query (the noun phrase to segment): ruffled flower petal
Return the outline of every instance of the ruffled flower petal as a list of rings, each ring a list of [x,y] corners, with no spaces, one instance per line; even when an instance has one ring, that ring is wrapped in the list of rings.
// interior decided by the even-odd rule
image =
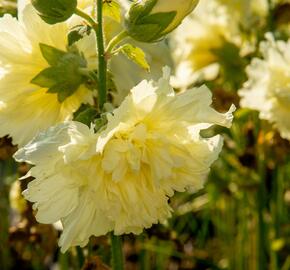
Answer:
[[[261,119],[269,120],[278,130],[283,138],[290,139],[290,119],[289,121],[290,106],[290,39],[286,42],[282,41],[275,41],[273,36],[269,33],[266,36],[266,41],[261,42],[260,49],[263,58],[254,58],[251,63],[247,68],[248,80],[244,85],[244,87],[238,92],[241,97],[241,106],[253,109],[259,111]]]
[[[92,102],[93,96],[93,92],[82,85],[76,92],[62,103],[59,102],[56,94],[47,93],[47,89],[41,87],[30,83],[33,78],[43,70],[49,66],[47,62],[42,55],[39,45],[41,43],[55,47],[61,50],[66,50],[69,28],[66,23],[62,23],[54,25],[49,25],[42,21],[31,5],[26,5],[21,14],[19,21],[9,15],[0,18],[0,60],[1,66],[0,89],[0,102],[2,105],[0,108],[0,136],[11,135],[15,144],[24,145],[34,137],[38,132],[46,129],[51,126],[71,118],[74,111],[78,109],[81,103]],[[76,44],[85,57],[90,68],[94,68],[96,61],[95,36],[92,34]]]
[[[148,228],[159,222],[163,222],[171,216],[172,210],[167,200],[177,191],[181,192],[189,188],[197,190],[202,187],[212,164],[217,158],[221,150],[223,142],[222,137],[218,135],[211,138],[201,138],[200,131],[214,124],[230,127],[233,109],[223,115],[211,108],[211,95],[207,87],[195,88],[181,94],[175,94],[169,83],[170,71],[165,67],[164,77],[157,81],[144,81],[135,87],[119,107],[108,116],[108,125],[96,134],[92,128],[77,122],[69,122],[56,126],[41,134],[15,154],[17,161],[26,161],[35,165],[31,170],[29,175],[35,178],[24,192],[24,196],[33,203],[37,213],[36,218],[41,222],[54,222],[60,219],[63,225],[63,233],[59,242],[64,252],[71,246],[86,245],[91,235],[99,236],[111,231],[118,235],[126,233],[140,234],[144,228]]]

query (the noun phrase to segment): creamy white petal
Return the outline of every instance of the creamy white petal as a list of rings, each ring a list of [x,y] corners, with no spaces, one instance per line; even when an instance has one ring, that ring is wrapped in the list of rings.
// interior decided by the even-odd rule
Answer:
[[[63,102],[59,102],[56,94],[46,93],[47,90],[31,83],[31,80],[44,69],[49,66],[47,62],[42,55],[39,44],[42,43],[55,47],[61,50],[66,50],[69,27],[66,23],[61,23],[54,25],[49,25],[42,21],[33,8],[29,3],[22,11],[19,21],[9,15],[0,18],[0,60],[1,66],[0,89],[0,103],[2,104],[0,110],[0,136],[11,135],[15,144],[23,145],[30,141],[38,132],[63,121],[72,118],[72,114],[78,109],[81,103],[93,102],[93,92],[82,85],[77,91]],[[96,64],[95,37],[91,35],[76,44],[87,60],[89,68],[95,68]]]
[[[260,49],[263,58],[254,58],[251,63],[247,68],[248,80],[239,92],[241,99],[241,106],[253,109],[259,111],[260,118],[270,121],[278,130],[283,138],[290,139],[290,122],[289,117],[290,109],[290,58],[289,54],[290,48],[290,39],[286,42],[282,41],[275,41],[272,35],[269,32],[266,36],[266,41],[261,42]]]
[[[15,156],[17,160],[35,164],[29,174],[35,178],[29,185],[24,194],[27,199],[33,202],[37,214],[36,218],[41,222],[54,222],[60,219],[63,225],[63,233],[59,242],[62,251],[66,251],[69,247],[77,245],[83,246],[87,244],[91,235],[100,236],[112,231],[118,235],[129,233],[137,234],[159,222],[163,222],[171,216],[172,210],[167,200],[177,191],[181,192],[189,188],[197,190],[202,187],[212,164],[217,158],[222,148],[222,139],[220,135],[210,138],[201,138],[200,131],[214,124],[229,126],[232,120],[232,110],[225,114],[220,114],[211,108],[211,95],[208,89],[203,87],[181,94],[175,94],[169,83],[169,68],[164,68],[164,77],[157,81],[143,81],[134,88],[118,109],[109,114],[107,126],[98,133],[80,123],[69,122],[50,129],[36,138],[28,145],[18,151]]]

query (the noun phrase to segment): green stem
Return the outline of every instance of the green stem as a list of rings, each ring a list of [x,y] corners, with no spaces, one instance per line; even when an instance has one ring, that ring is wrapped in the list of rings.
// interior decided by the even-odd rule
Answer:
[[[274,13],[273,15],[274,10],[272,0],[268,0],[267,3],[268,1],[268,11],[267,26],[268,30],[266,31],[273,31],[275,27]]]
[[[107,68],[107,62],[105,57],[104,44],[103,23],[103,9],[102,11],[103,4],[103,0],[97,0],[97,19],[98,25],[96,33],[97,33],[98,56],[98,70],[99,80],[98,95],[99,109],[102,110],[103,106],[106,101],[107,97],[107,88],[106,84]]]
[[[78,262],[79,264],[79,269],[82,269],[84,265],[85,261],[85,258],[83,250],[81,247],[77,246],[76,249]]]
[[[120,236],[116,236],[112,231],[110,235],[111,237],[111,245],[112,263],[112,269],[115,270],[122,270],[124,269],[124,265],[122,247],[122,241]]]
[[[86,20],[86,21],[90,23],[90,24],[96,32],[98,28],[98,24],[97,23],[91,16],[79,9],[76,9],[75,12],[75,14]]]
[[[258,242],[257,245],[258,251],[257,249],[258,255],[258,270],[262,270],[266,269],[266,244],[267,242],[265,238],[267,237],[266,230],[266,228],[263,215],[264,210],[265,194],[264,179],[260,179],[263,181],[261,181],[257,195],[257,202],[258,210],[257,208],[258,214],[258,234],[257,238]]]
[[[110,54],[117,45],[121,42],[127,37],[128,37],[128,33],[125,31],[123,31],[121,32],[112,39],[109,43],[106,49],[106,54]]]
[[[264,212],[266,208],[266,203],[267,197],[265,184],[266,178],[266,161],[265,145],[257,144],[258,162],[258,170],[260,178],[259,188],[258,188],[256,196],[257,212],[257,222],[258,228],[257,226],[258,231],[257,240],[257,255],[258,253],[257,268],[258,270],[262,270],[267,269],[267,230],[264,218]],[[262,126],[262,131],[267,129]]]
[[[10,208],[9,201],[9,191],[11,187],[12,182],[9,181],[16,178],[17,168],[15,161],[11,158],[3,161],[0,160],[0,244],[0,266],[1,270],[10,270],[13,263],[13,258],[10,253],[9,244],[9,228],[10,224],[9,219],[9,212]]]

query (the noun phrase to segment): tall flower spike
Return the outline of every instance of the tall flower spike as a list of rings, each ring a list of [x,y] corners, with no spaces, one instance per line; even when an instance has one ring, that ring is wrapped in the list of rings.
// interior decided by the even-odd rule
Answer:
[[[289,121],[290,106],[290,38],[287,42],[281,41],[275,41],[273,35],[269,33],[266,36],[266,41],[261,42],[260,48],[263,58],[254,58],[251,63],[247,68],[248,80],[244,85],[244,87],[238,92],[241,97],[241,106],[253,109],[260,112],[260,118],[272,122],[278,130],[283,138],[290,140],[290,119]]]
[[[9,15],[6,15],[0,19],[0,60],[1,64],[0,87],[0,136],[11,135],[15,144],[24,145],[34,137],[36,133],[58,123],[71,118],[74,111],[78,109],[81,103],[92,102],[93,94],[84,84],[80,85],[73,94],[66,98],[63,102],[59,102],[57,93],[47,93],[49,87],[45,87],[38,80],[38,84],[31,84],[31,80],[44,70],[50,67],[48,59],[44,57],[40,44],[46,45],[46,48],[51,47],[62,51],[66,51],[67,41],[67,35],[69,31],[69,27],[64,23],[60,23],[52,26],[47,24],[41,20],[34,9],[31,5],[27,5],[24,10],[19,21]],[[83,56],[89,69],[96,69],[96,58],[95,37],[92,32],[92,35],[86,37],[75,44],[76,48]]]
[[[52,223],[61,219],[64,229],[59,242],[64,252],[71,246],[78,245],[85,246],[91,235],[99,236],[111,231],[118,235],[131,232],[137,234],[156,223],[165,221],[171,214],[172,210],[168,203],[169,197],[173,196],[175,191],[183,191],[189,187],[197,190],[202,187],[211,165],[217,158],[222,146],[222,138],[218,135],[211,138],[201,138],[200,131],[214,124],[230,127],[233,118],[232,113],[234,106],[225,114],[218,113],[211,106],[211,93],[205,86],[192,89],[184,93],[176,95],[169,84],[169,71],[166,67],[163,77],[158,82],[144,81],[135,87],[120,106],[108,118],[108,125],[102,132],[95,134],[93,130],[78,122],[68,122],[52,128],[41,134],[15,154],[16,160],[28,162],[35,165],[28,174],[35,178],[24,192],[24,196],[33,203],[37,213],[36,217],[39,222]]]

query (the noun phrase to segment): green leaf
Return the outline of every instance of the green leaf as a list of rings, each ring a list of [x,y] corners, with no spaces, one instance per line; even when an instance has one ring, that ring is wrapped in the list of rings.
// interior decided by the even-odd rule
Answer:
[[[85,59],[74,46],[70,47],[68,52],[64,52],[52,47],[47,45],[41,44],[41,48],[43,53],[44,58],[47,60],[51,67],[44,69],[31,80],[31,83],[35,84],[41,87],[48,88],[48,93],[56,93],[58,97],[58,102],[63,102],[67,98],[73,94],[79,88],[81,84],[85,84],[89,80],[93,80],[93,78],[85,76],[81,70],[82,69],[86,69],[87,63]]]
[[[113,0],[113,1],[104,2],[103,7],[103,14],[106,18],[107,17],[111,18],[117,22],[121,23],[121,10],[120,5],[117,1]]]
[[[129,32],[129,35],[134,39],[138,41],[145,42],[149,42],[156,41],[155,37],[158,37],[157,40],[161,39],[160,37],[161,27],[157,24],[146,24],[144,25],[135,25],[133,29]]]
[[[94,71],[84,72],[86,73],[82,75],[86,78],[85,86],[90,90],[93,90],[98,89],[98,79],[97,72],[96,70]]]
[[[45,58],[49,65],[54,66],[58,64],[59,59],[65,55],[67,53],[65,52],[60,50],[49,45],[48,45],[41,43],[40,42],[39,46],[43,57]]]
[[[31,80],[31,83],[37,85],[41,87],[49,88],[53,86],[55,83],[55,75],[56,77],[55,69],[51,67],[48,68],[43,70]]]
[[[73,31],[71,31],[68,35],[68,42],[69,46],[73,45],[73,44],[81,39],[82,39],[83,36],[81,35],[79,31],[75,30]]]
[[[74,93],[78,89],[79,85],[77,84],[70,83],[66,82],[61,82],[63,83],[56,84],[50,88],[48,89],[47,93],[57,93],[58,100],[61,104],[63,102]]]
[[[90,26],[86,25],[78,25],[72,29],[68,35],[68,45],[71,46],[76,42],[83,38],[85,35],[89,35],[91,32],[92,28]]]
[[[138,24],[158,24],[162,30],[166,29],[174,19],[177,13],[176,11],[172,11],[172,12],[161,13],[157,13],[149,15],[144,17],[138,21]]]
[[[145,54],[143,50],[137,47],[130,44],[126,44],[117,49],[120,51],[125,55],[131,60],[138,65],[144,69],[148,71],[150,70],[150,67],[146,59]]]
[[[74,121],[77,121],[82,123],[88,126],[92,125],[91,124],[98,115],[98,111],[92,106],[88,104],[82,104],[80,108],[74,113]]]
[[[101,114],[99,118],[95,119],[94,123],[95,125],[95,131],[98,132],[104,129],[108,121],[107,122],[107,118],[106,113],[102,113],[104,114]]]

